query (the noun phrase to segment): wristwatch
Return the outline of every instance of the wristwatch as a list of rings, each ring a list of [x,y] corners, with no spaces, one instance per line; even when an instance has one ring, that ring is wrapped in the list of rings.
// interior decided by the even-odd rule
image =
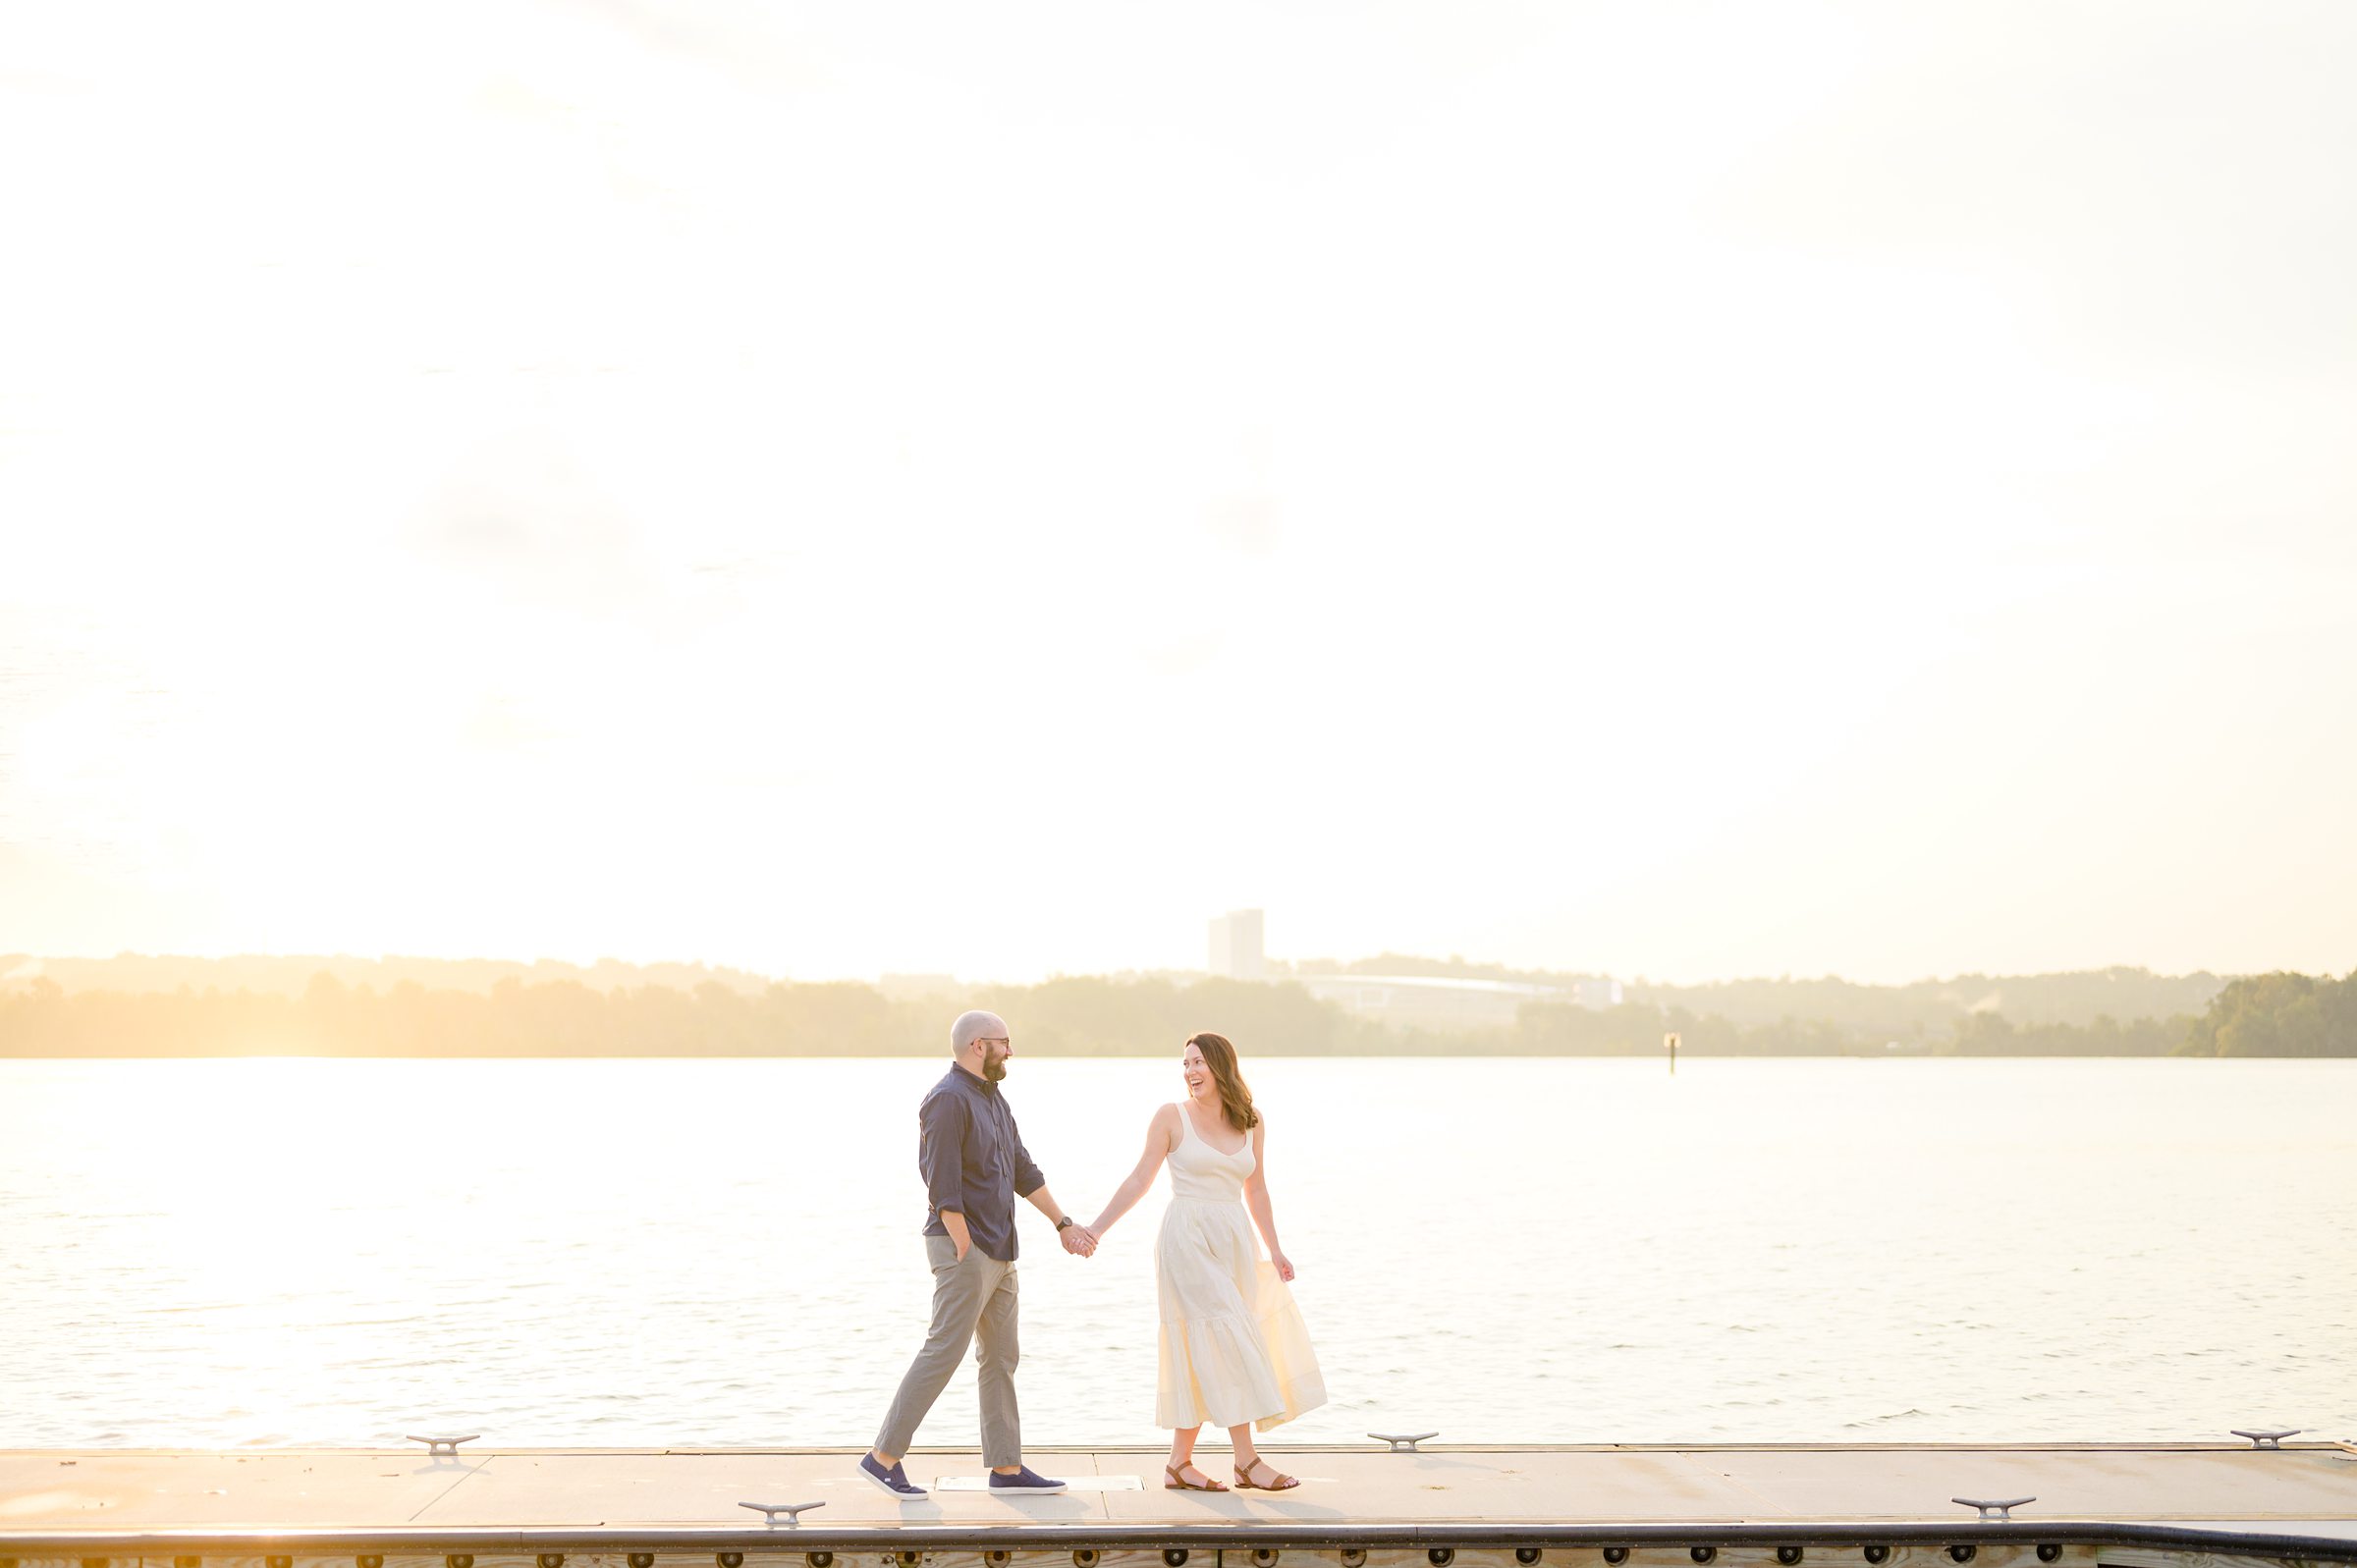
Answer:
[[[1059,1233],[1069,1226],[1076,1225],[1077,1221],[1069,1215],[1057,1220],[1055,1228]]]

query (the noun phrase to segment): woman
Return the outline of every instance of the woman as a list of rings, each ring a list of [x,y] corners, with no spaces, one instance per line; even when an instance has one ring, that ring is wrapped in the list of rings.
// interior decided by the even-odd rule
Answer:
[[[1226,1491],[1190,1463],[1204,1421],[1229,1428],[1233,1446],[1235,1487],[1280,1491],[1299,1485],[1257,1455],[1253,1427],[1266,1431],[1325,1402],[1325,1389],[1302,1320],[1287,1286],[1296,1271],[1279,1245],[1265,1174],[1266,1124],[1237,1069],[1235,1051],[1225,1037],[1203,1032],[1186,1041],[1180,1063],[1188,1098],[1154,1112],[1140,1161],[1089,1229],[1099,1238],[1139,1200],[1167,1159],[1172,1170],[1172,1197],[1156,1244],[1160,1321],[1157,1424],[1175,1429],[1166,1488]],[[1255,1221],[1271,1259],[1261,1262],[1251,1234]]]

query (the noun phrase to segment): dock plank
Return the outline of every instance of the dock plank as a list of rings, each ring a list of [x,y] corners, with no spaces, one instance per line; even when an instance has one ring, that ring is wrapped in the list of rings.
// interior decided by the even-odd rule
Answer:
[[[683,1453],[502,1453],[421,1512],[417,1524],[457,1528],[664,1527],[759,1524],[740,1503],[822,1501],[826,1508],[805,1517],[833,1528],[925,1523],[949,1525],[1004,1523],[1015,1507],[1029,1523],[1079,1523],[1106,1519],[1103,1494],[1083,1492],[1009,1501],[985,1492],[934,1492],[919,1503],[899,1502],[853,1472],[856,1455],[834,1452],[697,1451]],[[911,1478],[929,1487],[945,1476],[986,1474],[978,1451],[918,1451],[905,1461]],[[1090,1453],[1033,1455],[1037,1461],[1075,1459],[1095,1474]]]
[[[1941,1568],[1940,1541],[2023,1539],[1978,1522],[1953,1496],[2037,1496],[2016,1521],[2178,1527],[2250,1540],[2295,1539],[2357,1550],[2357,1453],[2318,1443],[2268,1452],[2193,1445],[1442,1447],[1398,1454],[1368,1448],[1272,1446],[1271,1459],[1304,1481],[1295,1491],[1203,1493],[1164,1489],[1159,1449],[1033,1449],[1030,1462],[1051,1475],[1140,1478],[1140,1487],[1012,1498],[977,1489],[940,1490],[913,1504],[888,1497],[854,1473],[856,1450],[492,1450],[434,1460],[417,1451],[280,1450],[246,1452],[0,1451],[0,1559],[65,1560],[78,1541],[133,1542],[148,1568],[171,1568],[174,1552],[205,1547],[203,1568],[268,1552],[263,1537],[384,1541],[386,1554],[470,1554],[475,1568],[536,1568],[535,1555],[661,1551],[660,1568],[708,1568],[729,1549],[803,1568],[801,1542],[905,1541],[962,1563],[996,1534],[1031,1552],[1046,1539],[1104,1537],[1100,1568],[1165,1533],[1171,1541],[1288,1547],[1288,1568],[1327,1568],[1306,1554],[1382,1531],[1385,1553],[1419,1540],[1495,1551],[1498,1529],[1520,1528],[1563,1545],[1568,1533],[1626,1532],[1644,1568],[1684,1530],[1715,1532],[1731,1549],[1720,1568],[1750,1568],[1758,1541],[1849,1532],[1844,1568],[1855,1568],[1857,1531],[1891,1528],[1897,1552],[1886,1568]],[[948,1448],[911,1454],[909,1473],[926,1484],[984,1472],[977,1451]],[[800,1525],[766,1529],[744,1502],[825,1502]],[[1225,1450],[1201,1453],[1203,1467],[1225,1481],[1232,1467]],[[1250,1553],[1231,1549],[1196,1568],[1242,1568]],[[872,1552],[827,1568],[884,1568]],[[427,1545],[438,1533],[469,1546]],[[2104,1568],[2133,1568],[2114,1551]],[[1573,1568],[1600,1568],[1593,1550]]]
[[[1754,1448],[1710,1451],[1708,1459],[1731,1479],[1781,1502],[1792,1518],[1952,1517],[1947,1501],[1954,1496],[2038,1497],[2025,1516],[2151,1519],[2357,1516],[2357,1465],[2318,1450],[2061,1449],[1787,1450]]]
[[[0,1451],[0,1537],[17,1530],[208,1528],[272,1529],[401,1526],[484,1464],[483,1456],[429,1461],[421,1451],[277,1450],[249,1452],[47,1451]]]

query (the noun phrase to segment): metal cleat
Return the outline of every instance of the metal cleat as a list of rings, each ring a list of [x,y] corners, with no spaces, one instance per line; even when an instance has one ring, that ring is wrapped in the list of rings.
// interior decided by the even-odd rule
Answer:
[[[1985,1521],[2010,1521],[2010,1508],[2038,1500],[2034,1495],[2008,1499],[1977,1499],[1959,1496],[1950,1498],[1952,1502],[1979,1509],[1978,1518]]]
[[[1366,1433],[1369,1437],[1388,1443],[1391,1452],[1418,1452],[1417,1443],[1438,1436],[1438,1432],[1427,1432],[1422,1433],[1408,1434],[1373,1433]]]
[[[476,1440],[479,1434],[441,1437],[412,1434],[408,1434],[405,1440],[424,1442],[429,1446],[429,1457],[458,1457],[457,1446],[462,1443]]]
[[[798,1516],[801,1512],[825,1505],[823,1501],[783,1504],[769,1504],[747,1501],[738,1504],[743,1508],[763,1512],[766,1526],[775,1528],[778,1514],[785,1514],[789,1525],[798,1525]]]
[[[2279,1449],[2283,1438],[2300,1434],[2304,1429],[2274,1430],[2231,1430],[2231,1434],[2250,1439],[2254,1450],[2269,1450]]]

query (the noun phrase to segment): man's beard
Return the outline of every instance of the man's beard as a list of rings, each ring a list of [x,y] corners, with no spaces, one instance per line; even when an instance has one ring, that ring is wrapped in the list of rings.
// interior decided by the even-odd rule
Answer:
[[[983,1068],[983,1075],[988,1082],[1002,1082],[1007,1076],[1006,1057],[993,1058],[986,1055]]]

